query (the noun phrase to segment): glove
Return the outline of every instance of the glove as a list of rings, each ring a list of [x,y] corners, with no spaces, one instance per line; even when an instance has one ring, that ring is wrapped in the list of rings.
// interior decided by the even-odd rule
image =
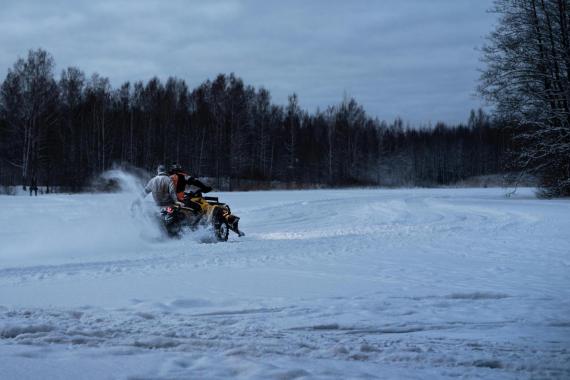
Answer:
[[[202,188],[202,192],[205,193],[211,192],[214,189],[210,186],[205,186]]]

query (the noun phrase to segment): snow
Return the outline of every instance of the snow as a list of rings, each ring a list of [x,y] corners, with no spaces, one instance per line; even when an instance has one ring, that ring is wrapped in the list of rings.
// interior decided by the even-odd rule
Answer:
[[[227,243],[204,243],[205,231],[190,234],[179,240],[162,239],[152,217],[131,218],[130,204],[138,187],[125,176],[126,192],[114,194],[0,196],[0,372],[5,379],[228,379],[374,379],[476,378],[493,379],[570,378],[570,200],[536,200],[532,189],[521,189],[513,198],[506,198],[502,189],[317,190],[228,193],[217,193],[240,218],[246,237],[231,236]]]

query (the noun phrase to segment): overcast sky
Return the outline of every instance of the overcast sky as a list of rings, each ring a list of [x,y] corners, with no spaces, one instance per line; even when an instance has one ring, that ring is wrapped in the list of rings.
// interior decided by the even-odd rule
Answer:
[[[493,0],[452,0],[290,1],[246,0],[241,1],[125,0],[84,1],[74,0],[2,0],[0,15],[0,74],[3,79],[18,57],[25,57],[29,49],[44,48],[54,56],[58,71],[68,66],[77,66],[89,75],[94,72],[109,77],[115,87],[124,81],[147,80],[153,76],[164,77],[175,76],[185,79],[192,88],[219,73],[235,72],[247,84],[269,88],[275,103],[284,104],[288,95],[296,91],[303,107],[311,111],[338,103],[345,93],[357,99],[371,115],[390,121],[399,116],[415,125],[438,121],[457,122],[466,120],[469,110],[483,105],[475,94],[480,54],[477,50],[494,24],[495,16],[486,12]]]

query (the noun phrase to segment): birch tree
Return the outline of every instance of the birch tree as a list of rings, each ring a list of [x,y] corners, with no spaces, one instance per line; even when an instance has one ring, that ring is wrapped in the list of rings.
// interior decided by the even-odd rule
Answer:
[[[487,66],[481,77],[479,89],[482,95],[496,106],[496,115],[514,129],[518,149],[514,161],[514,166],[539,176],[544,196],[559,196],[570,195],[570,48],[569,40],[570,0],[496,0],[493,9],[500,17],[498,25],[488,38],[488,42],[483,51],[483,60]]]
[[[24,185],[39,173],[42,163],[46,157],[42,154],[45,150],[45,145],[48,140],[49,129],[55,126],[57,122],[57,108],[58,88],[53,75],[54,63],[52,56],[42,49],[29,51],[27,59],[20,58],[9,71],[2,85],[0,93],[0,102],[13,138],[13,143],[17,144],[20,152],[20,157],[10,163],[21,170],[22,180]]]

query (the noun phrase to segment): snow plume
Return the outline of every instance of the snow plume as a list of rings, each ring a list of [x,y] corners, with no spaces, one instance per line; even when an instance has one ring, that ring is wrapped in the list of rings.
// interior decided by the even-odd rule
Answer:
[[[105,180],[110,181],[118,186],[119,190],[117,197],[121,202],[126,214],[130,216],[129,221],[135,226],[139,233],[140,237],[154,239],[160,238],[161,234],[157,224],[156,213],[156,208],[150,197],[139,203],[134,201],[140,200],[145,195],[144,190],[144,178],[147,173],[139,169],[131,169],[127,171],[120,169],[114,169],[102,173],[101,177]]]
[[[10,236],[0,249],[0,257],[8,260],[12,259],[32,265],[47,258],[54,263],[72,260],[83,261],[82,258],[96,256],[113,260],[120,258],[130,259],[142,250],[148,250],[152,243],[162,236],[155,217],[156,210],[151,200],[147,199],[138,207],[132,207],[133,201],[140,198],[143,189],[142,182],[137,176],[120,170],[112,170],[101,174],[103,181],[118,184],[118,192],[103,194],[94,194],[90,193],[77,195],[59,194],[46,195],[38,197],[15,197],[11,208],[21,208],[20,212],[15,213],[21,220],[5,220],[0,214],[0,222],[7,230],[1,235]]]
[[[127,168],[116,168],[103,172],[94,182],[94,188],[104,191],[115,191],[117,190],[122,193],[129,194],[134,197],[142,194],[144,183],[144,178],[148,176],[148,173],[140,169],[132,167]]]

